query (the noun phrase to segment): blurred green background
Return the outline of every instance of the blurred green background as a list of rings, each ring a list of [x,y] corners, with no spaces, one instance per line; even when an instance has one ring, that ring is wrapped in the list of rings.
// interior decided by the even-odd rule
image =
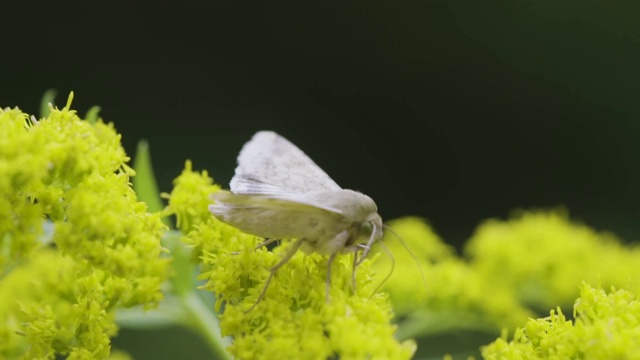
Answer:
[[[630,242],[639,238],[640,128],[640,27],[637,20],[640,6],[633,2],[613,3],[553,1],[488,4],[434,1],[366,2],[256,2],[220,0],[140,2],[132,1],[37,4],[19,3],[4,7],[3,53],[0,59],[0,106],[17,106],[30,113],[37,113],[40,96],[50,87],[58,90],[58,104],[63,105],[70,90],[76,91],[73,107],[83,114],[93,105],[101,105],[101,115],[123,134],[123,143],[132,156],[138,139],[148,138],[161,191],[168,191],[188,158],[225,186],[231,178],[240,146],[257,130],[274,129],[299,146],[343,187],[360,190],[375,199],[385,220],[411,214],[426,217],[445,240],[457,246],[467,239],[481,219],[506,216],[514,208],[566,205],[574,217],[598,229],[609,229]],[[123,333],[114,346],[127,348],[137,359],[181,358],[167,349],[194,349],[189,359],[206,358],[206,351],[196,354],[198,340],[179,330],[155,334]]]

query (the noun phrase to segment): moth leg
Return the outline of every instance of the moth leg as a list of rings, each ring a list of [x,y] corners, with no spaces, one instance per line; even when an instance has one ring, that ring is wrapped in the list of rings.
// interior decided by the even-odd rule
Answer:
[[[325,293],[325,297],[326,303],[329,303],[330,299],[330,292],[331,272],[331,266],[333,261],[338,253],[339,252],[333,252],[335,253],[331,254],[328,260],[327,269],[326,288]]]
[[[331,269],[332,263],[337,255],[346,248],[345,244],[349,237],[349,232],[346,230],[338,234],[330,241],[331,245],[335,250],[331,254],[328,260],[327,267],[327,271],[326,286],[325,295],[326,303],[329,303],[330,291],[331,273]]]
[[[265,238],[265,240],[259,244],[253,249],[256,250],[260,248],[268,245],[274,242],[279,241],[279,239],[273,238]]]
[[[351,279],[352,281],[352,287],[353,295],[357,294],[356,293],[356,269],[358,262],[358,254],[357,250],[353,252],[353,262]]]
[[[262,300],[266,293],[268,287],[276,271],[290,260],[295,254],[301,246],[305,239],[297,239],[293,244],[282,259],[274,266],[270,269],[270,273],[260,294],[258,298],[251,308],[244,312],[247,313],[254,309],[261,300]]]
[[[269,238],[265,238],[265,240],[259,244],[255,247],[254,246],[254,251],[264,246],[266,246],[274,242],[279,241],[279,239]],[[236,251],[231,253],[233,255],[238,255],[241,253],[238,251]]]

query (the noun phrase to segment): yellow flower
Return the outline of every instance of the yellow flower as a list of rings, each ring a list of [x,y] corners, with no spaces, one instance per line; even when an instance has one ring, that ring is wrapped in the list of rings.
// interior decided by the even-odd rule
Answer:
[[[253,250],[262,239],[248,235],[213,218],[206,206],[189,207],[186,211],[187,204],[199,204],[218,188],[212,188],[206,173],[199,174],[191,171],[190,163],[175,182],[176,186],[170,196],[170,211],[177,213],[182,224],[189,218],[189,231],[182,239],[194,248],[194,257],[201,263],[202,271],[200,278],[206,281],[204,288],[216,294],[222,334],[233,339],[228,351],[238,359],[323,359],[338,356],[342,359],[410,359],[415,350],[415,344],[411,341],[401,343],[393,337],[396,329],[391,323],[393,313],[386,295],[381,293],[371,296],[377,284],[370,260],[365,260],[356,271],[357,293],[353,295],[351,283],[352,264],[350,255],[341,255],[333,262],[329,304],[325,300],[327,259],[317,254],[308,255],[298,252],[290,261],[277,271],[263,300],[249,312],[263,288],[271,267],[282,257],[290,243],[286,241],[271,252],[264,248]]]
[[[576,301],[574,308],[574,322],[567,320],[561,310],[551,311],[548,317],[537,319],[530,319],[525,325],[515,331],[513,340],[508,341],[505,335],[482,349],[482,354],[485,359],[549,359],[553,360],[576,359],[634,359],[640,354],[640,303],[637,293],[613,288],[608,294],[601,288],[595,288],[583,282],[580,288],[580,297]]]
[[[113,315],[116,308],[138,305],[153,307],[162,299],[160,288],[167,276],[167,261],[160,258],[160,238],[165,230],[158,215],[149,214],[144,203],[138,201],[129,183],[133,171],[126,165],[128,158],[112,125],[82,121],[70,107],[71,95],[64,109],[52,108],[48,117],[36,122],[17,109],[0,109],[0,274],[0,293],[12,295],[0,297],[0,357],[53,358],[57,355],[65,355],[74,359],[100,359],[109,357],[110,339],[116,332]],[[56,250],[49,246],[49,241],[54,241]]]

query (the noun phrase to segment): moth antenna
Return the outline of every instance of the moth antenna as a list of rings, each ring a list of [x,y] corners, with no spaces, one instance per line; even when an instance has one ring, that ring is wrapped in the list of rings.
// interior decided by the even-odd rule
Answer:
[[[371,295],[370,297],[371,299],[391,276],[393,274],[395,267],[395,260],[392,254],[388,248],[384,245],[385,244],[381,242],[379,243],[384,252],[388,255],[391,261],[391,268],[389,272],[381,282],[375,289]]]
[[[388,226],[383,224],[383,227],[387,230],[397,238],[401,244],[407,251],[413,259],[417,266],[420,272],[423,284],[426,290],[428,290],[428,286],[426,280],[422,267],[418,259],[415,255],[410,249],[401,237],[392,229]],[[379,243],[382,244],[382,242]]]
[[[270,273],[260,294],[258,298],[254,304],[249,309],[244,312],[248,313],[253,310],[264,297],[266,293],[268,287],[273,277],[277,270],[288,262],[295,254],[301,246],[304,240],[305,239],[297,239],[293,244],[290,249],[288,249],[284,257],[274,266],[270,269]]]

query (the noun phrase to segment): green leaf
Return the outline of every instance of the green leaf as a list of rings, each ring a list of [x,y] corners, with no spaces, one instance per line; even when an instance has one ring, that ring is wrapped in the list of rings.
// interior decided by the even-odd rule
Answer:
[[[148,207],[148,211],[153,213],[161,211],[164,207],[164,205],[160,197],[157,183],[153,171],[149,147],[147,141],[141,140],[138,144],[134,162],[134,170],[136,171],[136,175],[132,180],[134,190],[140,200],[146,203]],[[169,218],[166,217],[162,219],[163,223],[171,228],[174,228]]]
[[[44,118],[48,116],[50,112],[49,103],[53,104],[55,98],[58,92],[54,89],[48,89],[43,95],[41,99],[40,106],[40,110],[39,114],[40,118]]]
[[[85,120],[91,124],[95,124],[98,121],[99,117],[99,112],[101,111],[101,107],[97,106],[92,106],[87,112],[85,116]]]
[[[125,309],[117,309],[116,314],[116,321],[120,327],[124,327],[132,329],[155,329],[178,325],[184,325],[188,323],[190,315],[184,307],[182,302],[174,296],[168,295],[159,305],[156,309],[150,310],[146,310],[141,306]]]
[[[494,324],[483,321],[482,315],[460,310],[442,310],[438,311],[418,310],[412,313],[404,319],[398,323],[397,338],[404,340],[409,338],[440,336],[446,334],[463,331],[467,331],[491,334],[491,336],[495,336],[499,333],[499,329]]]
[[[185,297],[195,288],[196,280],[196,273],[194,264],[190,260],[190,254],[188,250],[181,241],[181,233],[178,231],[173,230],[173,231],[166,232],[162,239],[162,245],[167,248],[170,249],[172,257],[173,276],[171,277],[171,281],[173,293],[181,297]]]

